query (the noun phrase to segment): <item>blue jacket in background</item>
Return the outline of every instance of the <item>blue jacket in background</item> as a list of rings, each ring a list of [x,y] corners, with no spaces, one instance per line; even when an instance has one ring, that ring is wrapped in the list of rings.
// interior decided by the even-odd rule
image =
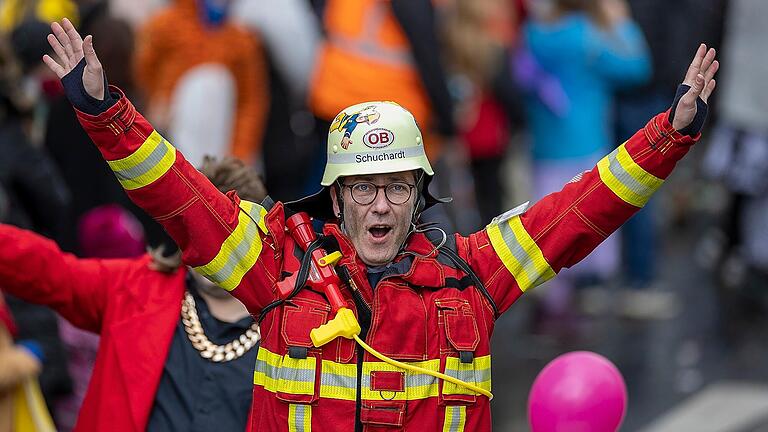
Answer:
[[[632,21],[626,21],[609,30],[598,27],[585,13],[568,14],[556,22],[547,23],[532,21],[524,26],[524,39],[528,49],[543,71],[552,75],[558,80],[568,100],[568,107],[563,114],[557,115],[548,108],[533,94],[527,95],[526,108],[533,143],[532,147],[534,160],[549,160],[582,157],[611,150],[614,146],[611,117],[613,91],[618,87],[640,84],[650,78],[651,70],[650,57],[641,30]]]

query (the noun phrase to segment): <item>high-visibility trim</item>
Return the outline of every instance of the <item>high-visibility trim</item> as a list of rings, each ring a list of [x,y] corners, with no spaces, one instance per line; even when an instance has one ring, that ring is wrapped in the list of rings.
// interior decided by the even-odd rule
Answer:
[[[289,432],[311,432],[311,406],[303,404],[290,404],[289,407],[288,423],[289,428]]]
[[[278,384],[277,388],[279,392],[300,395],[314,395],[315,391],[315,387],[316,365],[317,359],[313,357],[309,357],[302,359],[295,359],[285,355],[278,374]]]
[[[555,273],[543,255],[542,251],[524,228],[519,216],[515,216],[506,221],[496,224],[491,224],[486,227],[493,248],[505,266],[517,282],[522,292],[541,284],[555,276]]]
[[[361,387],[361,398],[365,400],[411,400],[424,399],[438,396],[439,392],[438,384],[439,380],[430,375],[408,371],[387,363],[381,362],[364,362]],[[370,376],[375,371],[401,372],[405,374],[405,391],[399,392],[375,391],[371,389]],[[416,362],[404,362],[410,365],[438,372],[440,371],[440,363],[439,359]]]
[[[361,398],[365,400],[418,400],[439,396],[439,379],[430,375],[408,371],[383,362],[364,362],[361,386]],[[257,356],[253,383],[272,393],[282,392],[294,394],[312,394],[315,374],[315,358],[311,357],[299,360],[273,353],[261,346]],[[357,365],[340,363],[328,360],[321,360],[321,368],[319,397],[323,399],[332,399],[355,401],[357,389]],[[471,382],[489,391],[491,387],[490,368],[491,356],[476,357],[472,364],[461,364],[458,357],[448,357],[445,374]],[[370,373],[377,371],[400,372],[405,373],[405,391],[394,392],[371,390]],[[423,368],[441,373],[439,359],[405,363]],[[443,394],[475,394],[470,391],[451,383],[445,382],[443,390]],[[286,373],[281,369],[290,369]]]
[[[314,395],[315,389],[316,364],[317,359],[313,357],[308,357],[304,359],[294,359],[287,355],[283,356],[272,353],[265,349],[259,349],[257,356],[254,373],[254,384],[262,386],[268,391],[302,395]]]
[[[261,347],[260,347],[258,351],[254,372],[254,384],[264,387],[268,391],[277,393],[278,385],[279,370],[282,364],[283,356],[273,353]]]
[[[473,363],[462,363],[459,357],[448,357],[446,360],[445,374],[476,385],[487,391],[491,392],[491,355],[474,358]],[[475,395],[473,391],[447,381],[443,383],[443,395]]]
[[[156,131],[153,131],[140,147],[130,155],[124,158],[107,162],[113,172],[124,189],[133,190],[144,187],[154,182],[167,172],[176,160],[176,149]]]
[[[462,405],[448,405],[445,409],[445,418],[442,431],[445,432],[463,432],[465,427],[466,419],[466,406]]]
[[[663,180],[646,171],[633,160],[623,144],[598,162],[597,167],[602,182],[607,186],[622,200],[636,207],[643,207],[658,188],[663,184]]]
[[[352,401],[356,401],[357,383],[357,364],[344,364],[326,360],[323,360],[321,366],[322,369],[320,383],[321,383],[320,392],[320,398],[345,400]]]
[[[256,262],[262,249],[262,242],[258,231],[267,232],[264,219],[267,213],[266,209],[259,205],[248,201],[241,201],[238,217],[238,223],[234,230],[222,244],[220,249],[216,256],[206,264],[193,269],[226,290],[231,291],[239,285],[243,277],[252,267]]]

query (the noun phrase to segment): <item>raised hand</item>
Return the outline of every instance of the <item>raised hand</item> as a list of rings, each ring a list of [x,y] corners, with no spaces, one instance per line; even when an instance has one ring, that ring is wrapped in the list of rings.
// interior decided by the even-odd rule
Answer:
[[[102,66],[96,55],[90,34],[83,39],[68,19],[64,18],[61,23],[55,22],[51,23],[52,34],[48,35],[47,40],[55,53],[57,60],[48,55],[43,55],[43,61],[60,79],[74,69],[81,60],[85,57],[86,64],[82,79],[85,90],[92,97],[98,100],[104,100],[104,78]]]
[[[690,124],[695,117],[697,111],[696,100],[698,96],[706,103],[716,85],[714,77],[719,67],[719,62],[715,60],[716,52],[714,48],[707,49],[706,44],[701,44],[698,49],[694,58],[688,69],[683,83],[691,87],[686,94],[682,96],[675,111],[674,119],[672,125],[677,130],[681,130]]]

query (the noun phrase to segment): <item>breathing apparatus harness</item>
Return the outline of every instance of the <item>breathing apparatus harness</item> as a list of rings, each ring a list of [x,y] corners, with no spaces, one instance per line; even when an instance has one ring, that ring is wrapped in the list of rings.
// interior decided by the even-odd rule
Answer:
[[[277,283],[278,299],[263,309],[258,320],[259,324],[268,311],[277,307],[297,294],[307,285],[325,294],[335,315],[330,321],[310,331],[310,337],[314,346],[319,348],[338,337],[353,339],[366,351],[380,360],[398,368],[422,374],[426,374],[468,389],[493,399],[492,393],[475,385],[441,373],[397,361],[380,353],[363,341],[359,336],[361,328],[353,312],[347,306],[340,289],[342,282],[336,270],[335,266],[342,257],[339,251],[328,253],[326,249],[334,247],[335,238],[323,236],[318,238],[312,226],[312,220],[307,213],[299,212],[285,219],[287,231],[297,244],[305,253],[299,271]],[[464,262],[471,275],[486,296],[490,297],[478,278]],[[491,299],[491,304],[496,312],[496,306]]]

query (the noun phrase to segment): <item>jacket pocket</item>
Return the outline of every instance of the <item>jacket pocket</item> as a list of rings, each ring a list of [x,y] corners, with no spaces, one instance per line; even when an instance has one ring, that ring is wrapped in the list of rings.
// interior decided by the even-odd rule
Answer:
[[[363,401],[361,409],[361,423],[363,423],[365,432],[401,431],[403,427],[406,410],[406,401]]]
[[[280,366],[277,372],[276,397],[284,402],[309,404],[318,400],[319,392],[318,378],[321,374],[322,360],[322,351],[313,346],[310,336],[311,331],[327,322],[331,307],[326,303],[306,298],[294,298],[284,306],[281,329],[281,333],[286,347],[281,359]]]
[[[450,376],[473,385],[479,385],[482,380],[481,373],[476,370],[478,363],[475,357],[475,352],[480,341],[480,336],[474,312],[470,304],[467,300],[456,298],[444,298],[435,300],[438,311],[438,321],[440,341],[440,355],[441,371]],[[463,386],[441,380],[440,389],[440,404],[472,404],[476,402],[476,396],[475,392]]]

